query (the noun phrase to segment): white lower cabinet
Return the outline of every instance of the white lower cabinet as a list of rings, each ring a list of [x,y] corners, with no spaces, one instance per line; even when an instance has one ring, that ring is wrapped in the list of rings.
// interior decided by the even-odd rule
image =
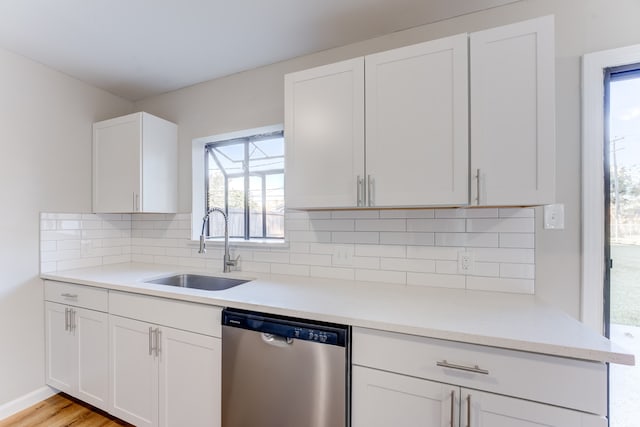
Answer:
[[[358,328],[353,330],[352,406],[352,427],[392,426],[397,427],[427,426],[432,427],[606,427],[606,367],[602,364],[475,345]]]
[[[51,386],[103,410],[108,410],[108,371],[108,314],[106,313],[107,291],[96,288],[79,286],[55,282],[45,282],[45,321],[46,383]]]
[[[111,364],[110,383],[111,407],[109,412],[115,416],[138,426],[160,427],[199,426],[215,427],[221,424],[221,340],[216,331],[219,327],[219,308],[197,304],[111,291],[110,296],[110,311],[129,316],[109,315]],[[137,310],[140,320],[130,318],[132,310]],[[206,325],[199,325],[201,319]],[[190,323],[194,331],[189,331]],[[206,329],[212,330],[208,335]]]
[[[110,316],[112,364],[111,368],[112,414],[139,426],[218,426],[220,414],[216,403],[220,398],[219,390],[221,345],[219,338],[212,337],[116,316]]]

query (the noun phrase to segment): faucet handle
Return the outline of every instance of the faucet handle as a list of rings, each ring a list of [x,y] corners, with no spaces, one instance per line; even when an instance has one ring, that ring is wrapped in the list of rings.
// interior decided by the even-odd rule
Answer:
[[[237,266],[240,255],[239,255],[235,258],[233,258],[229,257],[229,258],[226,262],[227,265],[232,266]]]

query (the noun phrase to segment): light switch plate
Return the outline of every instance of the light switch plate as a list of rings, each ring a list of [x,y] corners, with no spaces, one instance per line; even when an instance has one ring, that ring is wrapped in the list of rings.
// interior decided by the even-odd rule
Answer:
[[[544,205],[544,229],[550,229],[559,230],[564,229],[564,204],[554,204],[550,205]]]

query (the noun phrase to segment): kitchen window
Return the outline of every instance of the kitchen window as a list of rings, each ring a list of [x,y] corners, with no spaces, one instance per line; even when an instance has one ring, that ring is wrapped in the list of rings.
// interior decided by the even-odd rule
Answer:
[[[234,240],[255,242],[260,241],[282,242],[284,238],[284,141],[282,127],[265,128],[202,139],[194,142],[194,166],[196,166],[196,149],[200,154],[198,161],[203,165],[202,178],[203,182],[201,195],[205,195],[200,210],[194,202],[193,229],[194,237],[200,234],[201,218],[211,207],[220,207],[227,213],[229,224],[229,237]],[[207,235],[214,239],[224,237],[224,223],[221,215],[213,214],[208,224]],[[197,176],[194,172],[194,185]],[[194,192],[194,199],[198,196]]]

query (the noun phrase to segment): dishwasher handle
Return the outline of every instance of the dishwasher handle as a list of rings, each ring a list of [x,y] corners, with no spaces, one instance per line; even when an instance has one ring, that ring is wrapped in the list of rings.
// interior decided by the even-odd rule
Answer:
[[[293,338],[280,336],[269,333],[263,332],[261,336],[262,341],[269,345],[280,347],[288,347],[293,344]]]

